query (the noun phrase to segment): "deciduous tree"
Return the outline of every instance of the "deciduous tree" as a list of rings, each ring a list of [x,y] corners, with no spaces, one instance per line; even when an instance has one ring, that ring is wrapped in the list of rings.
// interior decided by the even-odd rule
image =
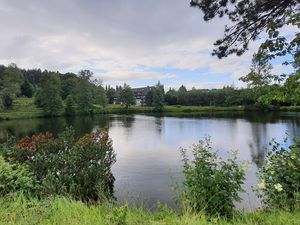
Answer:
[[[75,96],[79,111],[80,111],[83,113],[88,114],[92,113],[93,109],[93,96],[90,83],[89,82],[87,79],[82,78],[78,80],[76,88],[76,94]]]
[[[16,65],[17,64],[10,64],[9,66],[5,68],[3,72],[0,75],[0,93],[4,107],[7,109],[11,107],[14,99],[21,93],[21,89],[20,88],[24,80],[23,76],[20,70]]]
[[[225,26],[224,37],[215,42],[216,49],[214,49],[212,54],[220,58],[226,57],[231,54],[241,55],[248,50],[249,43],[259,38],[259,34],[266,32],[268,37],[261,46],[261,50],[269,52],[265,55],[268,60],[278,56],[284,56],[290,53],[294,58],[293,62],[286,62],[291,63],[296,67],[299,67],[300,63],[300,54],[299,50],[300,46],[300,35],[299,31],[300,23],[300,15],[299,11],[300,7],[299,0],[252,0],[191,0],[190,6],[199,8],[204,14],[203,20],[208,21],[218,17],[228,17],[230,25]],[[291,37],[285,36],[280,33],[280,29],[289,26],[293,26],[299,29]]]
[[[65,101],[65,106],[66,104],[65,111],[66,115],[71,116],[76,114],[76,103],[72,95],[68,95]]]
[[[26,78],[24,82],[21,86],[21,95],[25,96],[29,98],[31,98],[33,95],[33,86]]]
[[[157,112],[163,112],[164,110],[164,102],[163,87],[159,84],[161,83],[158,83],[155,88],[153,92],[153,104],[152,104],[154,107],[154,111]]]
[[[128,109],[130,105],[134,105],[136,102],[136,100],[133,92],[130,86],[126,84],[125,83],[121,91],[120,92],[120,97],[119,97],[121,102],[125,107],[128,112]]]
[[[44,77],[37,96],[38,100],[38,103],[44,110],[48,115],[52,116],[60,114],[63,110],[63,102],[60,94],[61,90],[61,84],[59,76],[56,74],[52,74]]]

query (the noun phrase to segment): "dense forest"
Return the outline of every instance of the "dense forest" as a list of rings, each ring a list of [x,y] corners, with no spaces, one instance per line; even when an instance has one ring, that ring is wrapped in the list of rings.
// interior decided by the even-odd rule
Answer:
[[[81,70],[78,74],[68,73],[63,74],[58,72],[54,72],[45,70],[35,69],[28,70],[20,69],[14,64],[10,64],[9,66],[0,66],[0,85],[1,103],[0,105],[2,109],[10,109],[15,98],[22,97],[35,98],[35,104],[39,107],[43,108],[45,112],[50,115],[56,115],[64,112],[70,115],[74,114],[77,110],[83,113],[92,113],[93,108],[93,104],[97,104],[103,106],[107,105],[107,99],[105,91],[100,81],[98,80],[92,80],[93,73],[88,70]]]

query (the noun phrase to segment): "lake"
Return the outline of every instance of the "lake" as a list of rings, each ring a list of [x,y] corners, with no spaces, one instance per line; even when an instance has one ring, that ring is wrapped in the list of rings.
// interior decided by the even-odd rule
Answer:
[[[132,204],[141,205],[152,208],[158,201],[174,206],[172,199],[173,193],[169,187],[175,182],[172,177],[181,180],[181,160],[179,147],[187,148],[206,136],[210,136],[213,148],[217,150],[222,157],[226,157],[228,150],[238,150],[239,161],[247,160],[253,162],[247,174],[247,180],[244,186],[247,193],[241,193],[243,200],[237,207],[249,210],[259,207],[259,201],[250,187],[256,186],[257,182],[255,174],[259,165],[263,162],[266,153],[265,149],[272,138],[282,141],[286,133],[298,137],[300,133],[300,113],[219,113],[215,114],[205,114],[195,117],[179,117],[140,115],[99,115],[91,117],[59,118],[51,118],[4,121],[0,122],[0,138],[4,139],[8,134],[18,137],[49,131],[56,135],[68,126],[73,126],[78,136],[102,127],[108,128],[110,136],[113,140],[113,145],[117,155],[117,161],[113,168],[113,173],[116,179],[115,186],[115,194],[120,202],[128,201]]]

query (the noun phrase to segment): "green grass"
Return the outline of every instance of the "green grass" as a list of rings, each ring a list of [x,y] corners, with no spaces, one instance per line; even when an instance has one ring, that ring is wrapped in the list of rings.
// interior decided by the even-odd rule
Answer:
[[[166,105],[165,108],[164,113],[171,114],[186,114],[202,112],[220,112],[245,111],[245,107],[241,106],[226,107],[216,106],[182,106],[178,105],[172,106]],[[128,110],[129,113],[153,113],[153,107],[147,106],[130,106]],[[107,112],[110,113],[125,113],[126,111],[123,106],[119,105],[109,105],[107,108]]]
[[[280,109],[280,111],[300,111],[300,106],[281,106]]]
[[[237,213],[233,219],[227,221],[220,218],[209,218],[202,214],[194,214],[188,211],[180,214],[162,206],[160,210],[150,211],[140,208],[128,208],[125,218],[125,224],[120,217],[120,208],[111,204],[97,205],[88,206],[78,201],[74,201],[63,198],[55,198],[42,201],[33,199],[28,200],[21,196],[13,198],[0,198],[0,225],[31,225],[35,224],[44,225],[56,224],[71,225],[102,225],[106,224],[125,225],[177,225],[233,225],[300,225],[300,210],[293,213],[285,212],[279,212],[269,213],[265,212],[243,213]]]
[[[43,110],[40,108],[36,107],[36,106],[34,103],[34,99],[32,98],[17,98],[13,103],[12,109],[3,111],[0,112],[0,120],[16,119],[27,118],[45,117]]]

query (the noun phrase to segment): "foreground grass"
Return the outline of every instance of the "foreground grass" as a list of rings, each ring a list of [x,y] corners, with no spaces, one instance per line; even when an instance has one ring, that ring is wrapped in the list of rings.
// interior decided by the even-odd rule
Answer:
[[[160,225],[216,225],[300,225],[300,210],[293,213],[284,212],[268,213],[264,212],[244,213],[236,214],[234,218],[229,221],[219,218],[209,218],[201,214],[195,214],[188,212],[179,214],[165,207],[161,207],[160,210],[152,211],[147,211],[140,208],[128,208],[124,215],[124,207],[119,207],[109,204],[88,206],[78,201],[74,201],[63,198],[55,198],[42,201],[38,200],[28,200],[21,196],[13,198],[0,198],[0,224],[11,225],[31,225],[35,224],[46,225],[54,224],[79,225],[103,225],[107,224],[124,225],[149,225],[153,224]]]
[[[168,115],[180,116],[181,115],[201,115],[204,113],[235,112],[239,112],[241,113],[251,111],[261,111],[260,109],[254,106],[233,106],[229,107],[217,106],[182,106],[178,105],[170,106],[166,105],[165,108],[164,113]],[[42,117],[47,117],[47,116],[42,109],[37,107],[34,103],[34,98],[18,98],[14,101],[12,109],[3,111],[0,111],[0,120],[21,119],[35,118]],[[128,111],[121,105],[115,105],[111,104],[104,108],[99,105],[94,105],[94,114],[104,114],[102,113],[110,114],[120,114],[124,113],[139,114],[148,114],[153,113],[153,107],[147,106],[130,106]],[[282,106],[284,107],[270,109],[270,111],[300,111],[300,106]],[[57,116],[64,116],[62,114]]]

